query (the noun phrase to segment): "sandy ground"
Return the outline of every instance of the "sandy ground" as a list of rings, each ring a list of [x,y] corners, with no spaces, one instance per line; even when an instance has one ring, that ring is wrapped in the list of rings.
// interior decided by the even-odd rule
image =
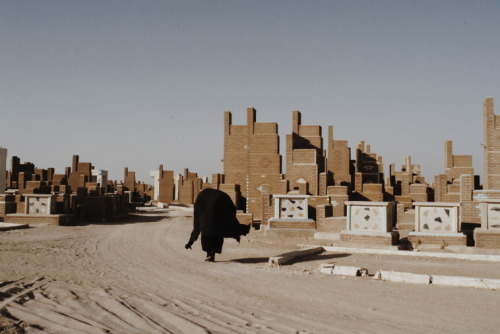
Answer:
[[[190,250],[183,249],[191,230],[192,219],[177,213],[167,217],[142,216],[129,219],[121,223],[63,227],[48,226],[0,232],[0,304],[2,333],[206,333],[489,333],[498,332],[500,327],[500,291],[385,282],[366,277],[343,277],[321,274],[318,268],[320,262],[365,267],[372,274],[379,269],[421,273],[500,278],[500,263],[443,259],[339,253],[325,253],[300,259],[279,267],[269,267],[267,258],[297,249],[294,239],[269,238],[254,230],[238,244],[235,240],[226,240],[222,255],[217,255],[215,263],[206,263],[198,240]],[[302,240],[306,243],[319,243],[314,240]]]

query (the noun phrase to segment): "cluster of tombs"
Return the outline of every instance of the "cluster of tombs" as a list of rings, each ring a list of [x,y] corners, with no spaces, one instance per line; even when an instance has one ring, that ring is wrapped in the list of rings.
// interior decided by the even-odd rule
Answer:
[[[454,155],[451,140],[444,143],[444,173],[434,177],[433,183],[428,183],[421,174],[421,166],[412,163],[411,158],[406,156],[400,169],[393,162],[389,168],[389,175],[385,176],[382,157],[372,152],[370,146],[362,142],[357,145],[353,159],[347,141],[334,139],[332,126],[328,127],[328,142],[324,146],[321,126],[302,124],[301,113],[295,110],[292,115],[292,133],[286,135],[286,174],[282,172],[282,166],[277,123],[256,123],[256,110],[247,108],[247,122],[243,125],[233,125],[230,111],[224,112],[224,171],[220,174],[213,174],[211,181],[187,170],[181,176],[160,166],[157,170],[150,172],[153,182],[152,186],[136,182],[134,173],[125,168],[124,181],[120,183],[107,180],[107,171],[93,169],[91,163],[80,163],[77,155],[73,157],[73,167],[67,167],[64,174],[54,174],[54,169],[40,170],[29,163],[21,164],[16,156],[12,161],[12,169],[0,178],[0,190],[7,189],[0,199],[0,218],[7,222],[38,220],[44,215],[65,223],[82,220],[105,221],[118,219],[130,210],[130,203],[150,200],[155,206],[166,206],[174,204],[191,205],[203,188],[216,188],[229,194],[237,207],[240,222],[260,226],[265,233],[286,236],[314,236],[318,238],[340,238],[341,243],[418,246],[425,244],[443,247],[454,245],[488,248],[500,248],[500,137],[500,116],[494,114],[494,100],[490,97],[484,100],[484,162],[483,183],[474,172],[471,155]],[[5,156],[0,162],[0,170],[5,170]],[[6,149],[0,149],[0,154],[6,155]]]
[[[451,140],[444,143],[444,173],[434,176],[434,183],[428,183],[421,174],[421,165],[412,164],[411,157],[407,157],[399,169],[392,163],[389,168],[389,175],[384,177],[382,157],[372,152],[370,146],[361,141],[355,148],[355,159],[351,159],[351,149],[346,141],[334,139],[332,126],[328,127],[328,142],[324,146],[321,126],[302,125],[301,112],[293,111],[292,133],[286,135],[286,174],[282,173],[282,166],[277,123],[256,123],[256,110],[247,108],[247,122],[243,125],[233,125],[231,112],[226,110],[224,120],[224,174],[214,174],[210,183],[203,180],[186,185],[195,195],[203,188],[210,187],[219,189],[229,194],[239,210],[239,221],[258,223],[269,234],[311,236],[322,238],[340,237],[340,242],[361,244],[418,246],[424,244],[444,247],[453,245],[500,248],[500,138],[500,116],[494,115],[494,99],[490,97],[484,100],[484,183],[474,172],[471,155],[454,155]],[[150,172],[155,182],[153,200],[164,203],[170,203],[176,200],[172,178],[173,172],[164,171],[162,166],[159,171]]]
[[[0,221],[17,224],[33,224],[70,225],[83,222],[113,222],[125,217],[138,206],[150,201],[153,190],[152,186],[136,181],[136,173],[125,168],[123,182],[108,180],[108,174],[106,170],[97,169],[89,162],[79,162],[79,155],[72,155],[72,167],[66,167],[64,174],[56,174],[54,168],[43,169],[37,168],[30,162],[21,163],[20,158],[16,156],[12,157],[10,170],[6,170],[7,149],[0,147],[0,190]],[[192,204],[195,199],[193,190],[199,187],[202,181],[195,173],[191,173],[186,169],[184,175],[176,175],[177,184],[176,198],[180,197],[180,201],[175,202],[181,204]],[[182,186],[189,183],[190,187]],[[166,185],[162,183],[164,190]]]

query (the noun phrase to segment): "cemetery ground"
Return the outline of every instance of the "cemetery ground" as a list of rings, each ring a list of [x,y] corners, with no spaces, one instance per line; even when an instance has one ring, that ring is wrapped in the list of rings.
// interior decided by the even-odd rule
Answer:
[[[389,282],[367,277],[333,276],[320,273],[319,265],[325,263],[366,268],[372,276],[378,270],[405,272],[420,274],[464,276],[500,279],[500,263],[459,259],[357,253],[348,251],[330,252],[303,257],[278,266],[269,267],[268,258],[299,249],[297,242],[330,246],[331,242],[308,239],[272,238],[254,230],[239,243],[226,238],[222,255],[216,255],[216,263],[205,262],[199,239],[190,251],[184,248],[192,228],[192,218],[187,211],[174,210],[166,216],[156,215],[133,216],[120,222],[74,226],[43,226],[0,232],[0,332],[11,333],[302,333],[423,333],[497,333],[500,325],[500,290]]]

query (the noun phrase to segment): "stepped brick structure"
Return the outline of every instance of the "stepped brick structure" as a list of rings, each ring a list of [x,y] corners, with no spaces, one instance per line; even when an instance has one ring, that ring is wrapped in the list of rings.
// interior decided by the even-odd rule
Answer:
[[[356,153],[355,168],[354,183],[355,199],[362,200],[366,200],[380,202],[384,200],[384,193],[383,170],[382,157],[376,154],[371,152],[370,145],[365,145],[364,140],[357,145]]]
[[[154,200],[166,204],[174,202],[175,198],[175,190],[174,175],[174,171],[168,171],[163,169],[163,165],[160,165],[158,170],[150,172],[150,176],[154,179],[154,192],[152,198]]]
[[[79,155],[73,155],[72,160],[72,167],[70,171],[69,176],[67,173],[68,184],[72,190],[75,194],[78,188],[84,188],[86,183],[92,180],[92,172],[93,167],[91,163],[85,162],[79,162]]]
[[[353,183],[354,167],[351,161],[351,151],[348,146],[348,142],[344,140],[334,140],[333,126],[328,126],[328,154],[327,167],[328,171],[327,180],[327,185],[346,186],[350,189]]]
[[[179,175],[178,186],[179,191],[178,194],[178,203],[185,205],[193,204],[195,200],[202,188],[203,180],[198,177],[197,173],[192,173],[186,168],[184,171],[184,175]]]
[[[224,167],[225,183],[239,185],[243,200],[246,204],[246,213],[253,213],[256,220],[260,220],[262,216],[262,202],[261,193],[263,185],[269,185],[271,194],[279,191],[282,178],[281,171],[281,156],[279,152],[278,124],[274,123],[256,123],[256,110],[252,108],[247,108],[247,125],[233,125],[230,111],[226,111],[224,121]]]
[[[293,120],[292,133],[286,136],[286,170],[287,168],[286,178],[289,182],[289,188],[299,190],[300,187],[306,187],[305,192],[311,195],[320,195],[320,188],[323,189],[323,195],[325,195],[326,185],[326,179],[323,180],[324,185],[320,187],[319,183],[320,179],[320,173],[324,173],[326,168],[326,157],[323,148],[323,143],[320,126],[309,126],[301,125],[301,113],[298,111],[293,111]]]

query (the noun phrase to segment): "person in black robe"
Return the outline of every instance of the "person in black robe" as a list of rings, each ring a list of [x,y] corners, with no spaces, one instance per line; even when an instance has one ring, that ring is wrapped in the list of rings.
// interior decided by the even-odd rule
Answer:
[[[202,249],[208,254],[205,261],[214,262],[216,253],[221,254],[224,241],[224,238],[235,238],[239,243],[241,235],[246,235],[250,229],[249,225],[240,224],[236,217],[236,208],[229,195],[219,190],[209,188],[201,191],[196,200],[194,206],[194,210],[193,229],[189,240],[185,247],[186,249],[190,249],[193,243],[197,240],[201,232],[201,239]]]

